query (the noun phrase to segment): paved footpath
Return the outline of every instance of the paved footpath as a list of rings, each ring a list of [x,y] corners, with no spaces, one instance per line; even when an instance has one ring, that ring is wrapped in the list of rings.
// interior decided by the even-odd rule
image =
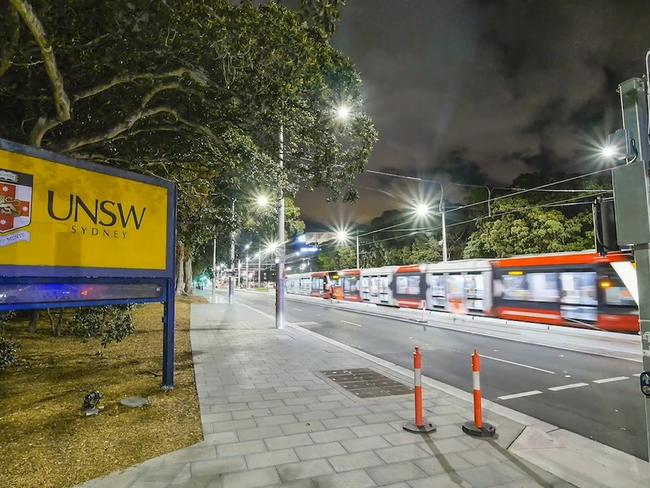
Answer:
[[[369,368],[403,382],[409,379],[292,326],[280,331],[274,329],[272,318],[243,304],[217,304],[192,305],[191,338],[205,441],[151,460],[128,470],[86,483],[87,488],[181,488],[328,487],[355,488],[381,486],[395,488],[569,487],[574,486],[512,455],[507,448],[523,430],[523,425],[490,413],[488,420],[497,427],[498,439],[480,440],[465,435],[459,426],[472,416],[471,404],[431,387],[425,390],[425,416],[438,426],[437,432],[427,435],[406,433],[401,426],[414,415],[412,395],[360,399],[325,378],[320,371],[350,368]]]

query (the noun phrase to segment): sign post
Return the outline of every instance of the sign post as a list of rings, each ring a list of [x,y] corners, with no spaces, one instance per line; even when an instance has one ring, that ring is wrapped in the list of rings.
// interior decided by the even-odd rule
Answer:
[[[639,293],[639,316],[643,367],[646,372],[650,372],[650,178],[649,174],[650,156],[648,113],[648,92],[647,79],[633,78],[622,82],[618,88],[621,104],[623,127],[627,139],[625,146],[632,150],[629,158],[626,152],[625,164],[615,168],[612,172],[616,218],[616,231],[618,244],[622,246],[633,245]],[[650,453],[650,396],[644,396],[648,449]]]
[[[174,184],[165,180],[79,160],[0,139],[0,311],[129,304],[153,302],[164,303],[163,326],[163,388],[173,389],[174,332],[176,189]]]

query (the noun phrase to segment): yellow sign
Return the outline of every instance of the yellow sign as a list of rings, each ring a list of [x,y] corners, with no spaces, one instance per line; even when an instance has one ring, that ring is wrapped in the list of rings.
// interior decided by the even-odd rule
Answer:
[[[12,152],[0,150],[0,265],[166,270],[168,202],[168,188]]]

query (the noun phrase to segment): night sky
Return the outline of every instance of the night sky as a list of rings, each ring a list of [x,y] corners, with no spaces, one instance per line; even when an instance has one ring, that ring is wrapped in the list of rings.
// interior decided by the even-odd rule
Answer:
[[[376,124],[380,136],[368,168],[414,175],[431,175],[455,182],[501,185],[510,183],[518,174],[539,171],[587,172],[596,169],[588,147],[621,125],[616,87],[619,81],[643,74],[645,53],[650,47],[650,0],[348,0],[333,43],[354,61],[364,80],[364,107]],[[324,204],[323,193],[302,193],[297,197],[306,221],[324,224],[365,223],[386,209],[403,207],[409,191],[402,182],[387,183],[367,174],[359,178],[360,199],[353,204]],[[458,187],[449,186],[449,199],[461,200]],[[395,199],[366,187],[388,190]]]

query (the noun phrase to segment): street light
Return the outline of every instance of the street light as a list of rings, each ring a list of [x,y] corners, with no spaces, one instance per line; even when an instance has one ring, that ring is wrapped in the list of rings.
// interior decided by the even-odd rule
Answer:
[[[384,176],[428,183],[432,183],[440,186],[439,212],[441,216],[442,237],[443,257],[443,261],[447,261],[447,242],[445,210],[444,186],[441,181],[410,176],[402,175],[381,171],[371,170],[367,169],[365,172]],[[416,213],[417,211],[417,207],[415,207]]]
[[[422,218],[426,217],[430,214],[431,210],[428,204],[422,202],[418,202],[414,207],[414,211],[416,215],[417,216]]]
[[[612,159],[616,156],[618,152],[616,147],[609,145],[607,145],[601,148],[601,154],[604,158],[608,159]]]
[[[265,208],[269,205],[269,197],[264,194],[260,194],[256,196],[255,200],[258,207]]]
[[[336,108],[336,118],[341,121],[347,121],[350,117],[352,113],[352,111],[350,107],[346,104],[341,104],[340,106]]]
[[[351,232],[344,228],[335,230],[336,240],[339,243],[347,243],[351,238]],[[356,254],[356,268],[359,269],[360,267],[360,263],[359,240],[359,231],[355,232]]]
[[[339,229],[337,230],[336,231],[336,238],[337,242],[343,243],[347,242],[350,236],[348,231],[344,229]]]

